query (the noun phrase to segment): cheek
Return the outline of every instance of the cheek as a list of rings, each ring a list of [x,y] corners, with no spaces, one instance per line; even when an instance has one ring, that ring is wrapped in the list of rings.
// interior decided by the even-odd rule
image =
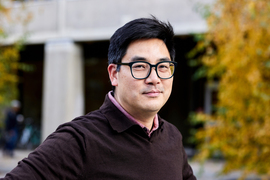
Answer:
[[[122,93],[127,94],[131,94],[133,90],[134,91],[137,87],[135,82],[134,81],[134,80],[127,76],[121,76],[118,80],[118,85],[122,92]]]
[[[173,82],[171,79],[170,81],[169,81],[165,83],[164,82],[164,87],[166,91],[166,95],[169,96],[171,94]]]

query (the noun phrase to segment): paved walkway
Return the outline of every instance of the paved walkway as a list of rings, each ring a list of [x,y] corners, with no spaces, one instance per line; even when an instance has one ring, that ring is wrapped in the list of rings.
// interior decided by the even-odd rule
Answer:
[[[23,150],[15,150],[14,155],[14,157],[10,158],[12,157],[7,156],[3,156],[3,152],[1,150],[0,153],[0,178],[5,176],[6,173],[10,171],[15,167],[16,167],[19,161],[24,158],[27,157],[30,152],[31,151]]]
[[[218,175],[224,164],[222,161],[207,161],[203,166],[201,165],[197,162],[190,162],[191,167],[192,166],[194,173],[196,176],[198,180],[236,180],[240,173],[239,172],[235,172],[227,175],[219,176]],[[18,162],[19,161],[25,157],[27,157],[30,152],[31,151],[23,150],[16,150],[13,158],[3,156],[3,154],[0,150],[0,178],[5,176],[5,174],[13,169],[13,168],[17,166]],[[249,180],[260,180],[253,177],[249,178],[247,179]]]

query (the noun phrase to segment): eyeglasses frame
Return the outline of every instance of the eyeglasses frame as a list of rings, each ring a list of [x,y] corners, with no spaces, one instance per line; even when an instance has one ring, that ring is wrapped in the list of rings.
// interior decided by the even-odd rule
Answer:
[[[131,74],[134,79],[142,80],[143,79],[147,79],[150,75],[153,67],[155,67],[155,69],[157,76],[161,79],[168,79],[172,78],[175,72],[175,68],[177,67],[177,62],[173,61],[161,61],[154,65],[153,65],[146,61],[133,61],[135,62],[123,63],[115,63],[118,65],[126,65],[130,67]],[[150,70],[148,74],[145,78],[138,78],[134,77],[132,69],[132,65],[135,63],[139,63],[139,62],[143,63],[147,63],[150,67]],[[157,68],[159,64],[164,63],[164,62],[173,63],[174,65],[174,70],[171,76],[167,78],[161,78],[158,73]]]

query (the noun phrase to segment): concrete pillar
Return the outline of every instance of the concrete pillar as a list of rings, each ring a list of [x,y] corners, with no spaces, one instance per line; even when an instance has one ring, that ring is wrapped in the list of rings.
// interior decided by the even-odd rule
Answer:
[[[71,120],[76,117],[84,114],[83,72],[83,64],[82,51],[80,46],[76,44],[71,40],[67,39],[62,39],[58,40],[52,40],[46,43],[45,47],[44,82],[43,94],[42,127],[42,141],[57,128],[61,124]]]
[[[217,82],[209,82],[211,83],[207,83],[205,86],[204,102],[204,113],[208,114],[212,114],[213,102],[213,98],[212,96],[214,91],[218,91],[218,89],[219,83]]]

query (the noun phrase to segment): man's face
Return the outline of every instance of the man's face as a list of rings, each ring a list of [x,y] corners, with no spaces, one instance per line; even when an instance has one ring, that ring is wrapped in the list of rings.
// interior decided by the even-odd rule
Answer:
[[[156,114],[162,107],[168,99],[171,93],[173,81],[173,78],[167,79],[160,79],[156,73],[155,68],[152,68],[151,73],[148,78],[140,80],[133,78],[131,74],[130,67],[125,65],[121,65],[119,73],[116,70],[116,65],[110,65],[114,67],[110,69],[110,66],[108,68],[110,74],[110,78],[113,86],[115,86],[115,98],[126,111],[134,117],[147,115],[150,114]],[[127,63],[135,61],[145,61],[150,63],[155,64],[161,61],[167,60],[171,60],[170,55],[166,46],[162,40],[158,39],[149,39],[145,40],[138,40],[133,42],[128,46],[127,51],[125,55],[122,59],[122,63]]]

